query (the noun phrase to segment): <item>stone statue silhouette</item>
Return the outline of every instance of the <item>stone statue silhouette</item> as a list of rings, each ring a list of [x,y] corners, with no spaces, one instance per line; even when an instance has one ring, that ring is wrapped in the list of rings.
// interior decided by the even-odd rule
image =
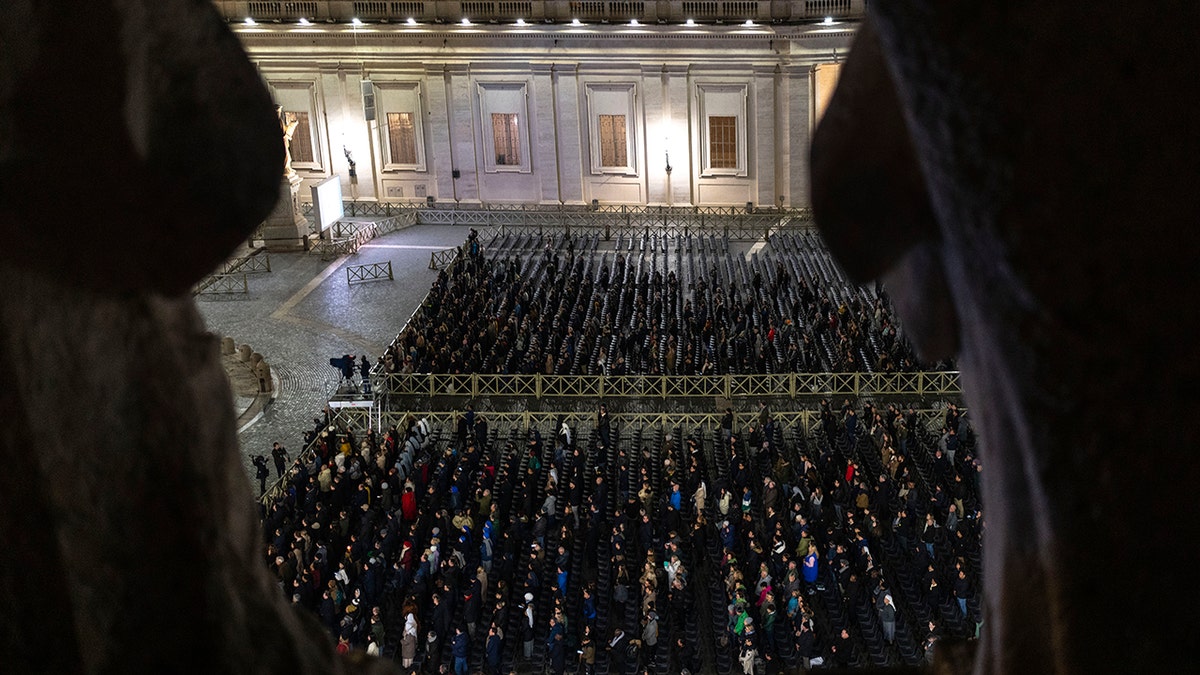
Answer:
[[[1027,0],[962,4],[944,0],[912,0],[902,3],[868,3],[868,11],[812,145],[812,203],[817,224],[846,271],[860,280],[883,277],[909,334],[929,359],[957,353],[966,399],[980,428],[987,518],[983,549],[984,618],[973,670],[976,675],[1011,673],[1183,672],[1195,667],[1194,564],[1200,557],[1192,499],[1200,479],[1194,428],[1200,360],[1194,341],[1200,322],[1192,304],[1200,285],[1193,265],[1200,247],[1200,194],[1194,188],[1200,109],[1191,104],[1200,94],[1194,72],[1200,59],[1186,30],[1156,30],[1148,26],[1187,26],[1200,18],[1197,3],[1174,3],[1136,10],[1071,0],[1053,5]],[[1148,39],[1163,58],[1146,58]],[[950,673],[971,670],[947,663]]]
[[[77,22],[59,27],[35,0],[0,1],[0,232],[16,244],[0,249],[0,399],[7,418],[0,432],[0,464],[22,477],[0,491],[0,641],[5,672],[160,672],[179,669],[216,672],[399,672],[388,661],[336,655],[327,631],[292,608],[261,560],[261,530],[239,454],[228,383],[220,365],[218,338],[207,332],[188,288],[222,261],[269,214],[280,195],[282,126],[261,78],[211,3],[198,0],[98,0],[77,6]],[[63,199],[58,183],[76,186],[75,196],[89,207],[88,224],[65,222],[61,228],[36,227],[39,206]],[[78,109],[85,102],[97,133],[65,134],[52,123],[55,111]],[[78,392],[81,415],[52,413]]]

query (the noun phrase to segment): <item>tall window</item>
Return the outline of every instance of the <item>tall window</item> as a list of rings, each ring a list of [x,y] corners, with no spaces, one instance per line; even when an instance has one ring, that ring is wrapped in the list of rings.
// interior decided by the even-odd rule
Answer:
[[[517,166],[521,164],[520,152],[518,118],[517,113],[492,113],[492,122],[496,166]]]
[[[309,122],[309,116],[307,112],[296,112],[284,111],[285,120],[289,123],[293,121],[297,123],[293,133],[289,149],[292,162],[314,162],[312,137]]]
[[[417,164],[417,153],[414,114],[409,112],[401,113],[387,113],[387,121],[391,163],[408,165]]]
[[[601,163],[601,167],[624,167],[628,166],[627,155],[626,128],[626,116],[618,114],[599,114],[599,132]]]
[[[709,116],[709,149],[710,167],[715,168],[737,168],[737,118],[733,116]]]

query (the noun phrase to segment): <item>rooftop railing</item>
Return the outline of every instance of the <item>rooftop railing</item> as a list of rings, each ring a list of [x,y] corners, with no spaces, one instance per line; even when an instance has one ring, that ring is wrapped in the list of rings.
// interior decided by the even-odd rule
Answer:
[[[247,17],[260,22],[324,22],[349,23],[353,21],[391,23],[459,23],[466,19],[475,24],[524,22],[531,23],[570,23],[575,20],[592,24],[619,23],[683,23],[689,20],[699,23],[801,23],[827,20],[859,19],[863,17],[865,0],[801,0],[675,1],[574,0],[521,1],[345,0],[213,0],[218,10],[229,21],[244,21]]]

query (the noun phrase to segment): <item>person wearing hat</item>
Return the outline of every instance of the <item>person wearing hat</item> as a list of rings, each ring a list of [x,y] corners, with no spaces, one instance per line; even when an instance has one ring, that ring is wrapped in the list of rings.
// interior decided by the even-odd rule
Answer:
[[[416,626],[416,615],[411,611],[404,619],[404,633],[400,640],[400,663],[402,667],[407,669],[413,667],[413,659],[416,658],[416,636],[419,632]]]
[[[534,606],[533,608],[534,596],[532,593],[527,592],[524,596],[524,608],[525,620],[522,625],[523,629],[523,650],[524,656],[527,661],[532,659],[534,643]]]
[[[649,665],[654,656],[654,652],[658,641],[658,617],[655,611],[651,611],[646,614],[642,634],[642,662]]]
[[[426,639],[425,654],[423,664],[423,669],[427,672],[435,672],[441,659],[441,653],[438,636],[436,632],[432,630],[428,632]]]
[[[754,675],[758,654],[754,640],[748,637],[743,644],[739,659],[742,670],[745,675]]]
[[[627,650],[629,643],[626,635],[622,629],[619,627],[614,630],[613,635],[608,644],[609,658],[609,673],[624,673],[627,656]]]
[[[885,641],[889,644],[893,643],[895,635],[896,619],[896,607],[890,593],[886,593],[882,594],[882,600],[879,610]]]

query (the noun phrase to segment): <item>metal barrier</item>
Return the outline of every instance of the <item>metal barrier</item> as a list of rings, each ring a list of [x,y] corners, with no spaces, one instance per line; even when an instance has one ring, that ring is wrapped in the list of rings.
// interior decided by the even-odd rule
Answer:
[[[232,258],[228,260],[223,264],[222,273],[227,274],[238,272],[242,272],[248,274],[263,273],[267,273],[271,272],[270,260],[269,254],[265,251],[251,255]]]
[[[498,205],[458,206],[395,204],[384,202],[345,202],[345,212],[354,216],[380,216],[385,219],[368,225],[376,226],[378,236],[416,224],[467,226],[492,229],[491,235],[524,235],[573,230],[601,234],[606,239],[664,234],[675,236],[706,234],[719,235],[737,241],[755,241],[779,231],[813,228],[811,209],[748,208],[742,207],[684,207],[613,205],[595,207],[554,205]],[[339,223],[335,226],[335,238],[341,236],[337,227],[355,229],[365,224]]]
[[[378,227],[376,222],[367,222],[359,223],[338,221],[333,226],[333,238],[355,238],[360,241],[360,245],[378,236]]]
[[[321,260],[330,260],[345,255],[356,253],[361,245],[361,242],[355,237],[340,237],[342,238],[321,239],[317,239],[312,251],[319,254]]]
[[[431,252],[431,257],[429,265],[429,269],[434,270],[442,270],[448,267],[457,259],[461,252],[461,247],[455,247],[453,248]]]
[[[335,422],[338,426],[360,433],[368,429],[385,430],[394,425],[401,426],[410,415],[420,419],[427,419],[433,425],[453,429],[462,411],[402,411],[382,412],[351,408],[338,409]],[[610,411],[610,423],[619,429],[657,427],[665,429],[682,428],[685,434],[699,428],[709,435],[720,426],[724,412],[679,412],[634,413]],[[576,428],[593,428],[596,418],[595,411],[547,412],[543,411],[502,412],[478,410],[477,414],[484,415],[493,428],[511,427],[516,424],[519,428],[542,427],[557,427],[561,420]],[[785,428],[803,429],[806,435],[817,432],[821,424],[820,410],[812,409],[772,411],[771,416]],[[923,408],[916,411],[919,425],[928,429],[940,428],[945,408]],[[757,415],[756,410],[737,411],[736,424],[743,424]],[[960,412],[967,413],[967,408],[960,407]]]
[[[363,265],[351,266],[346,266],[347,280],[348,284],[384,279],[393,280],[392,262],[388,261],[384,263],[372,263]]]
[[[214,294],[244,294],[248,293],[247,275],[243,272],[229,274],[216,274],[210,275],[199,282],[195,288],[194,293],[203,295]]]
[[[320,255],[322,260],[330,260],[339,256],[357,253],[361,247],[376,237],[403,229],[417,223],[415,212],[411,208],[408,212],[378,221],[358,223],[338,221],[333,226],[332,236],[328,239],[323,238],[317,239],[312,250]]]
[[[397,396],[507,397],[587,399],[611,398],[692,399],[721,397],[733,400],[761,398],[850,397],[876,396],[915,397],[960,397],[962,392],[957,370],[901,373],[797,373],[766,375],[677,376],[666,375],[594,376],[463,374],[373,374],[376,393]]]
[[[391,233],[411,226],[417,224],[416,209],[406,209],[396,215],[387,217],[375,223],[378,236]]]
[[[812,228],[811,212],[807,210],[749,210],[731,207],[680,208],[624,206],[593,210],[558,210],[539,208],[506,209],[502,208],[454,209],[423,208],[416,212],[417,223],[426,224],[495,228],[498,235],[540,235],[547,232],[571,231],[602,234],[605,239],[656,235],[685,236],[700,234],[718,234],[731,240],[756,241],[781,230]]]

